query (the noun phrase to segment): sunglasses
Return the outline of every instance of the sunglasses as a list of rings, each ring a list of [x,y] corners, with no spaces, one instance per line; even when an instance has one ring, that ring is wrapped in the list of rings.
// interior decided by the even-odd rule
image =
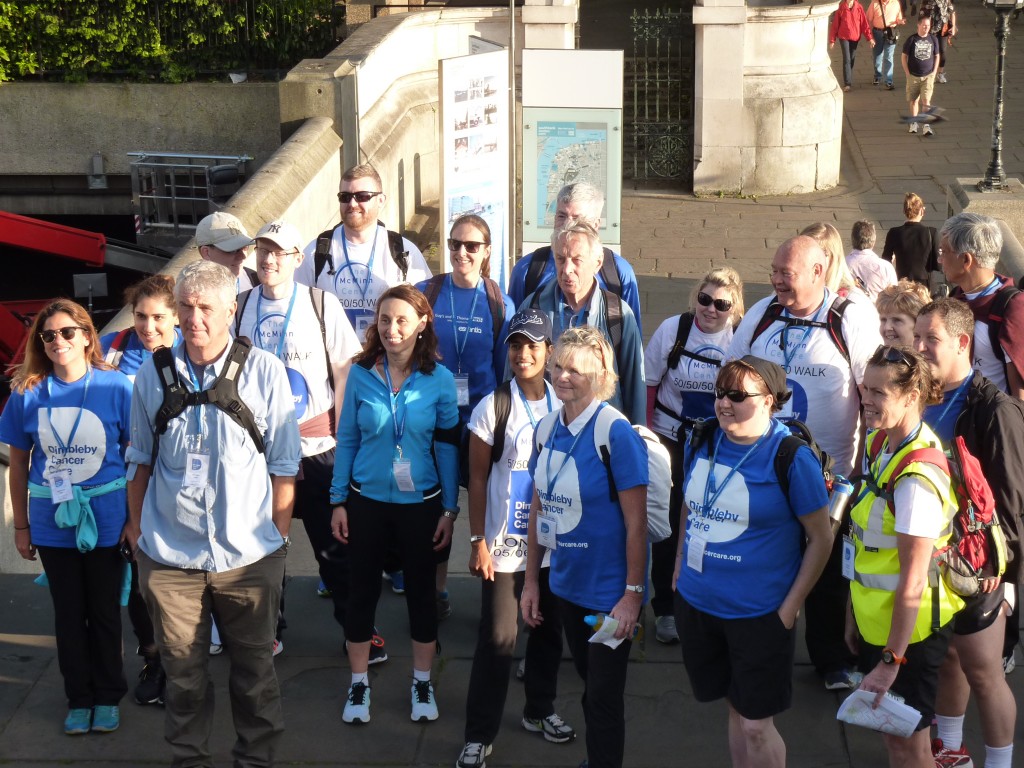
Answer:
[[[721,399],[726,398],[735,403],[739,403],[744,401],[748,398],[766,395],[766,393],[755,393],[738,390],[727,390],[716,386],[714,393],[716,399]]]
[[[472,254],[478,253],[481,247],[489,244],[487,243],[476,241],[465,241],[449,238],[447,242],[449,250],[453,252],[457,252],[464,247],[467,253]]]
[[[892,363],[902,363],[912,368],[914,367],[914,361],[900,348],[893,346],[880,345],[876,350],[875,355],[884,350],[882,358],[885,362]]]
[[[48,344],[54,342],[59,333],[64,340],[71,340],[76,334],[76,332],[80,330],[84,332],[86,329],[80,326],[69,326],[54,330],[45,330],[40,332],[39,335],[43,342]]]
[[[705,307],[713,304],[715,309],[721,312],[727,312],[731,310],[733,306],[733,302],[725,299],[714,299],[709,295],[703,292],[699,292],[697,296],[697,300],[700,305]]]
[[[366,191],[359,191],[355,192],[340,192],[337,197],[342,204],[347,204],[351,203],[353,199],[359,203],[366,203],[382,193],[381,191],[374,192]]]

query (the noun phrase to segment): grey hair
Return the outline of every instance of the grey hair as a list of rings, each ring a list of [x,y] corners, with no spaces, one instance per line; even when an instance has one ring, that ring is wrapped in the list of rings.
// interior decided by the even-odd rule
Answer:
[[[976,213],[963,212],[948,219],[942,226],[940,235],[947,239],[950,245],[957,254],[968,253],[972,254],[979,266],[985,269],[995,269],[1001,254],[1003,239],[1001,230],[997,221],[991,217]]]
[[[596,186],[588,182],[578,182],[563,186],[559,191],[557,197],[557,204],[572,204],[583,205],[586,209],[585,213],[579,215],[579,218],[584,218],[598,225],[605,201],[603,192]]]
[[[602,245],[599,233],[588,219],[570,217],[561,229],[553,233],[551,240],[552,252],[557,253],[559,243],[565,243],[571,238],[584,238],[587,242],[592,256],[596,258],[602,254]]]
[[[876,242],[876,230],[873,222],[865,220],[860,220],[855,222],[852,228],[851,237],[853,247],[859,250],[866,250],[872,248]]]
[[[552,375],[555,366],[566,368],[573,368],[586,377],[590,383],[595,398],[601,401],[606,401],[614,395],[619,377],[615,372],[614,353],[612,347],[604,333],[594,326],[585,325],[566,329],[558,339],[551,359]]]
[[[193,296],[206,296],[212,293],[218,295],[226,306],[234,302],[237,294],[237,278],[225,267],[212,261],[200,260],[189,264],[181,270],[174,287],[175,299],[179,302],[186,298]]]

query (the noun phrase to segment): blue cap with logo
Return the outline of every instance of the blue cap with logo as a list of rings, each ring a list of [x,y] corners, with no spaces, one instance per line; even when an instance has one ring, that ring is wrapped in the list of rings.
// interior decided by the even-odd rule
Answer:
[[[550,319],[546,313],[533,308],[527,308],[515,314],[509,324],[509,331],[504,341],[507,345],[513,335],[521,334],[536,342],[546,341],[551,343],[552,327]]]

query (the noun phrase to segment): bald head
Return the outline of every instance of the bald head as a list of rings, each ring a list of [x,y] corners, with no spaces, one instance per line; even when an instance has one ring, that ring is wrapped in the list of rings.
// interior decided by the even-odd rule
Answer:
[[[794,316],[803,316],[813,313],[822,303],[824,299],[827,258],[819,244],[812,237],[801,235],[785,240],[777,250],[772,260],[771,281],[779,302],[784,307]]]

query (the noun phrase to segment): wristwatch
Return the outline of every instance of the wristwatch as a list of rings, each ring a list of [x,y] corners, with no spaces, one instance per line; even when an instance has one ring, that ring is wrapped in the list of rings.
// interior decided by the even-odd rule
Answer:
[[[891,665],[895,664],[900,665],[905,665],[907,661],[906,657],[900,657],[892,650],[888,648],[884,648],[881,659],[884,664]]]
[[[631,585],[627,584],[625,587],[625,591],[632,592],[638,594],[643,594],[645,591],[645,587],[643,584],[637,585]]]
[[[472,535],[469,540],[471,544],[473,544],[484,541],[485,537],[482,535]]]
[[[443,516],[450,519],[454,520],[458,517],[460,510],[457,506],[453,508],[445,508],[443,511]]]

